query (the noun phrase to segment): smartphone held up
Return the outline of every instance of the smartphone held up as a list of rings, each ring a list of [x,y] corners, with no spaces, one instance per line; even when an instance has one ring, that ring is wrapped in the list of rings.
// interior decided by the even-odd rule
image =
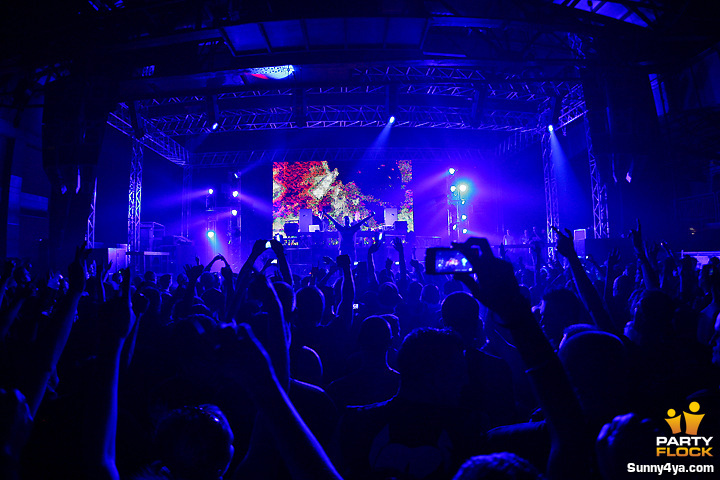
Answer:
[[[425,265],[427,273],[433,275],[460,273],[472,273],[473,271],[471,263],[461,251],[453,248],[445,247],[432,247],[427,249]]]

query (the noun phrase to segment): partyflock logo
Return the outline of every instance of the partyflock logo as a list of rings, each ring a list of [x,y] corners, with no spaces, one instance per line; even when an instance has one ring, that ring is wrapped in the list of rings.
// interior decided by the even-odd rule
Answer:
[[[705,414],[699,413],[701,408],[699,402],[691,402],[688,406],[689,412],[683,411],[682,415],[678,414],[674,409],[669,409],[667,413],[668,417],[665,420],[669,426],[673,436],[669,437],[660,436],[656,437],[656,456],[673,457],[712,457],[712,447],[709,445],[713,437],[705,437],[696,435]],[[683,420],[685,428],[683,432],[682,428]]]

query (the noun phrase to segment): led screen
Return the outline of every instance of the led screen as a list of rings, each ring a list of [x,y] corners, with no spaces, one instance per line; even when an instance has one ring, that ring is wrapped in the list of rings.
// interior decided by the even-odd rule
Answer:
[[[378,215],[366,224],[372,229],[379,228],[382,222],[384,208],[397,208],[398,221],[407,221],[408,230],[414,230],[413,219],[413,196],[409,185],[412,179],[412,166],[410,160],[400,160],[395,162],[376,163],[362,162],[362,165],[345,162],[314,161],[294,162],[274,162],[273,167],[273,234],[283,233],[285,223],[298,221],[300,209],[311,209],[316,216],[323,209],[328,210],[331,216],[342,223],[343,216],[349,216],[354,222],[374,213]]]

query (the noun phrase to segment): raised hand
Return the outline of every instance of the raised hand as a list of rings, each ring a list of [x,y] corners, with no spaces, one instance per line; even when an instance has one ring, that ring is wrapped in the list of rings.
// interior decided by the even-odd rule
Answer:
[[[87,277],[87,259],[91,251],[85,247],[87,247],[87,242],[84,242],[82,246],[76,248],[75,256],[73,262],[69,265],[68,274],[68,278],[70,286],[70,291],[77,293],[81,293],[85,290]]]
[[[417,270],[422,270],[422,265],[417,259],[413,259],[409,262],[410,264],[410,266]]]
[[[190,282],[196,282],[199,277],[201,276],[204,271],[204,267],[199,262],[199,258],[196,257],[197,264],[194,266],[187,264],[184,266],[184,270],[187,277]],[[123,280],[124,282],[125,275],[123,275]]]
[[[483,238],[472,237],[462,244],[454,244],[468,259],[472,265],[473,271],[477,276],[476,287],[471,288],[473,294],[483,305],[499,314],[503,320],[511,320],[521,309],[529,310],[529,304],[520,293],[519,286],[511,263],[497,258],[493,254],[487,239]],[[472,280],[468,275],[457,276],[461,281],[468,282]],[[479,246],[479,251],[475,247]]]
[[[552,226],[552,230],[556,233],[557,237],[557,251],[566,258],[570,259],[577,258],[577,254],[575,250],[574,243],[574,238],[573,234],[569,229],[565,229],[565,233],[561,232],[558,228]]]
[[[267,248],[267,241],[262,239],[259,239],[254,242],[251,253],[251,257],[255,257],[256,258],[260,256]]]
[[[608,272],[609,274],[612,270],[612,267],[616,266],[619,262],[620,260],[620,256],[618,248],[616,248],[618,247],[614,248],[609,252],[607,260]]]
[[[282,243],[275,239],[271,239],[269,242],[271,248],[273,252],[278,258],[284,255],[284,248],[282,244]]]
[[[231,267],[227,261],[223,258],[225,265],[221,268],[220,273],[223,278],[226,282],[231,282],[233,278],[233,272]]]
[[[373,243],[369,248],[368,253],[371,254],[378,252],[382,244],[377,238],[376,238]]]
[[[403,245],[402,240],[398,237],[394,237],[393,240],[393,247],[398,253],[403,254],[404,254]]]
[[[393,263],[392,259],[391,259],[388,257],[385,262],[385,269],[387,270],[391,270]]]
[[[349,268],[351,264],[350,258],[348,254],[344,254],[337,256],[337,266],[340,268]]]
[[[652,264],[654,265],[657,263],[657,259],[660,249],[659,245],[656,243],[651,244],[647,249],[647,255]]]
[[[130,269],[122,269],[123,280],[120,286],[120,296],[104,303],[100,311],[100,319],[106,323],[106,333],[112,340],[122,341],[129,335],[135,322],[136,314],[141,315],[147,309],[148,303],[145,297],[134,299],[131,306],[130,295]]]
[[[5,280],[6,279],[10,279],[16,266],[15,262],[13,260],[9,259],[7,260],[6,260],[3,266],[2,274],[1,278]]]
[[[630,235],[635,252],[639,255],[645,255],[641,224],[639,219],[636,220],[637,224],[636,229],[630,229]]]

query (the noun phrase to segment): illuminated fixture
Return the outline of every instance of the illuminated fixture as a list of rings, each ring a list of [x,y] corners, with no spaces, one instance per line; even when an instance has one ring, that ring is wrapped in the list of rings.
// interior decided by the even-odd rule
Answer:
[[[548,124],[548,131],[552,133],[554,131],[554,127],[551,123],[549,126]]]
[[[208,194],[212,195],[214,193],[214,189],[210,188],[208,190]]]
[[[231,212],[231,213],[233,216],[237,216],[238,215],[238,211],[236,209],[232,209]]]
[[[394,116],[390,116],[388,123],[390,124],[394,124],[395,120],[395,117]]]
[[[458,188],[459,188],[460,192],[465,192],[469,189],[468,188],[467,184],[460,184]]]
[[[280,80],[288,77],[295,72],[295,67],[292,65],[285,65],[281,66],[265,67],[257,68],[253,68],[249,69],[250,74],[255,77],[263,79],[267,79]]]
[[[463,234],[467,234],[468,233],[468,229],[467,228],[463,228],[462,231]]]
[[[467,216],[468,215],[464,214],[461,217],[461,218],[463,221],[467,220]]]
[[[232,196],[236,198],[239,196],[239,191],[236,190],[232,192]]]
[[[456,186],[454,185],[453,185],[450,187],[450,191],[453,192],[457,191],[456,190]]]
[[[454,175],[456,171],[456,169],[451,167],[451,168],[448,169],[448,173],[451,175]]]
[[[215,236],[215,232],[213,230],[209,230],[208,232],[207,230],[207,236],[209,239],[213,239]]]

